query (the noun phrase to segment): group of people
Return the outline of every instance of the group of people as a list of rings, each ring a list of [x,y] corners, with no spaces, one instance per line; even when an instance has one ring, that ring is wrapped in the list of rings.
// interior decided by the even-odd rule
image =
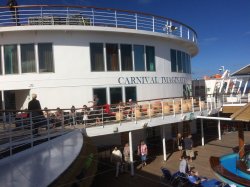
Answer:
[[[191,162],[192,162],[194,157],[193,144],[192,135],[190,134],[186,137],[185,138],[179,133],[177,134],[177,138],[176,140],[178,149],[180,152],[180,159],[181,161],[182,157],[184,153],[185,155],[190,161]]]
[[[128,143],[126,143],[123,149],[123,155],[122,153],[116,146],[112,152],[111,157],[111,162],[115,165],[116,169],[116,171],[115,176],[118,177],[120,172],[124,172],[123,171],[124,168],[125,172],[127,172],[129,167],[130,161],[130,148]]]
[[[127,172],[130,164],[130,154],[131,156],[130,149],[130,145],[127,143],[126,143],[123,149],[123,154],[116,146],[112,152],[111,157],[111,161],[115,166],[116,169],[115,176],[118,177],[119,173],[124,171]],[[148,148],[145,142],[142,139],[137,147],[137,153],[141,160],[141,166],[143,167],[147,165],[146,161],[147,161],[148,152]]]
[[[193,143],[192,136],[190,133],[187,137],[183,138],[183,136],[179,133],[177,136],[177,141],[178,149],[180,152],[180,156],[179,171],[183,176],[187,178],[189,182],[193,184],[200,185],[200,184],[204,186],[207,184],[213,184],[217,181],[209,180],[207,178],[199,175],[198,171],[196,170],[194,166],[191,166],[192,160],[193,162],[194,153],[192,147],[193,149]]]

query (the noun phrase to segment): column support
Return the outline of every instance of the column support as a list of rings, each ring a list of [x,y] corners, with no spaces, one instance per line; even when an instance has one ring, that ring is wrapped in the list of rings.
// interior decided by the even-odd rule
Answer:
[[[131,170],[131,176],[134,176],[134,168],[133,153],[133,148],[132,137],[132,133],[130,130],[129,135],[129,141],[130,155],[130,162],[131,168],[130,166]]]
[[[218,120],[218,139],[221,140],[221,127],[220,120]]]
[[[167,160],[166,151],[166,141],[164,140],[166,140],[165,125],[163,125],[162,128],[162,137],[163,151],[163,158],[165,162]]]
[[[203,119],[201,119],[201,138],[202,146],[204,146],[204,132],[203,123]]]

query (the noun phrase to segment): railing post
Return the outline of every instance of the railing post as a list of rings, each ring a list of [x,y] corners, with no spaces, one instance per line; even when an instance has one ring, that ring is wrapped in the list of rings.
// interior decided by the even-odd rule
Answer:
[[[67,14],[66,21],[66,25],[69,25],[69,8],[67,6]]]
[[[151,121],[151,114],[152,116],[151,112],[151,109],[150,100],[148,103],[148,109],[149,121]]]
[[[117,11],[115,9],[115,25],[117,29]]]
[[[208,97],[206,97],[207,103],[206,102],[207,106],[207,111],[209,111],[209,108]]]
[[[42,19],[43,15],[43,7],[41,7],[41,13],[40,14],[42,15],[40,15]]]
[[[180,26],[180,36],[182,39],[183,35],[183,28],[181,24]]]
[[[101,109],[102,113],[102,125],[104,129],[104,118],[103,105]]]
[[[199,96],[199,109],[201,113],[201,98]]]
[[[11,123],[12,125],[11,120],[11,114],[10,111],[8,115],[9,117],[9,128],[8,129],[9,133],[9,137],[10,151],[10,156],[11,156],[13,151],[12,150],[13,146],[12,148],[13,144],[12,146],[12,134]]]
[[[181,116],[183,113],[183,99],[181,97]]]
[[[190,32],[188,28],[187,35],[188,41],[190,38]]]
[[[121,108],[120,107],[121,107],[119,103],[119,125],[121,126]]]
[[[64,132],[64,115],[62,115],[61,124],[61,128],[62,126],[61,130],[61,134],[65,133]]]
[[[173,98],[173,107],[174,117],[176,115],[175,112],[175,100]]]
[[[162,115],[162,119],[164,119],[164,110],[163,112],[164,108],[164,103],[162,99],[161,101],[161,109]]]
[[[135,22],[136,26],[135,24],[136,28],[136,31],[138,29],[137,26],[137,20],[138,22],[137,18],[137,14],[135,14]]]
[[[192,96],[191,102],[192,108],[192,112],[194,112],[194,100]]]
[[[94,22],[94,8],[92,8],[92,17],[93,27],[95,25]]]
[[[152,23],[153,29],[152,29],[154,33],[155,31],[155,19],[153,15],[152,19]]]
[[[31,147],[33,147],[33,123],[32,116],[32,112],[30,112],[29,115],[30,119],[29,117],[30,123],[31,137]]]
[[[49,142],[50,138],[50,126],[48,125],[50,125],[49,121],[49,117],[48,115],[46,119],[47,127],[47,134],[48,138],[47,138]]]

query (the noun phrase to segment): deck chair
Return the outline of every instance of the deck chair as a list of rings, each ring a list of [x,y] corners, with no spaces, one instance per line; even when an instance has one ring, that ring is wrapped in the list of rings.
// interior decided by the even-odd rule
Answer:
[[[172,176],[170,171],[166,168],[165,167],[161,167],[162,174],[161,179],[161,181],[170,181]]]
[[[201,185],[199,184],[194,184],[190,182],[188,178],[188,174],[184,173],[182,173],[178,171],[179,172],[174,173],[171,180],[171,184],[176,187],[201,187]]]

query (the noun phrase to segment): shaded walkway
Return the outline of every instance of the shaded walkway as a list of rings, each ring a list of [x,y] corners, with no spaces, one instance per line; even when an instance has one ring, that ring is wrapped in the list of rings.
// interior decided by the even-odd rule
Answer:
[[[179,166],[179,152],[175,152],[166,156],[170,156],[166,162],[163,161],[163,155],[155,156],[154,160],[144,168],[137,167],[135,171],[135,175],[136,176],[132,177],[127,173],[120,175],[119,178],[115,178],[114,175],[115,170],[111,166],[109,162],[104,162],[100,165],[102,165],[102,171],[99,171],[96,176],[92,185],[92,187],[106,186],[123,187],[131,186],[140,187],[151,187],[166,186],[160,183],[160,176],[162,175],[160,169],[163,166],[168,168],[172,172],[177,171]],[[214,174],[210,166],[209,160],[210,156],[221,156],[230,153],[232,153],[234,148],[238,146],[238,132],[232,132],[222,135],[222,141],[214,140],[209,142],[204,146],[198,146],[194,148],[194,151],[197,151],[197,156],[192,165],[196,167],[200,174],[209,178],[217,178]],[[250,144],[250,132],[245,130],[245,139],[247,144]],[[105,165],[109,165],[109,167],[105,167]]]

